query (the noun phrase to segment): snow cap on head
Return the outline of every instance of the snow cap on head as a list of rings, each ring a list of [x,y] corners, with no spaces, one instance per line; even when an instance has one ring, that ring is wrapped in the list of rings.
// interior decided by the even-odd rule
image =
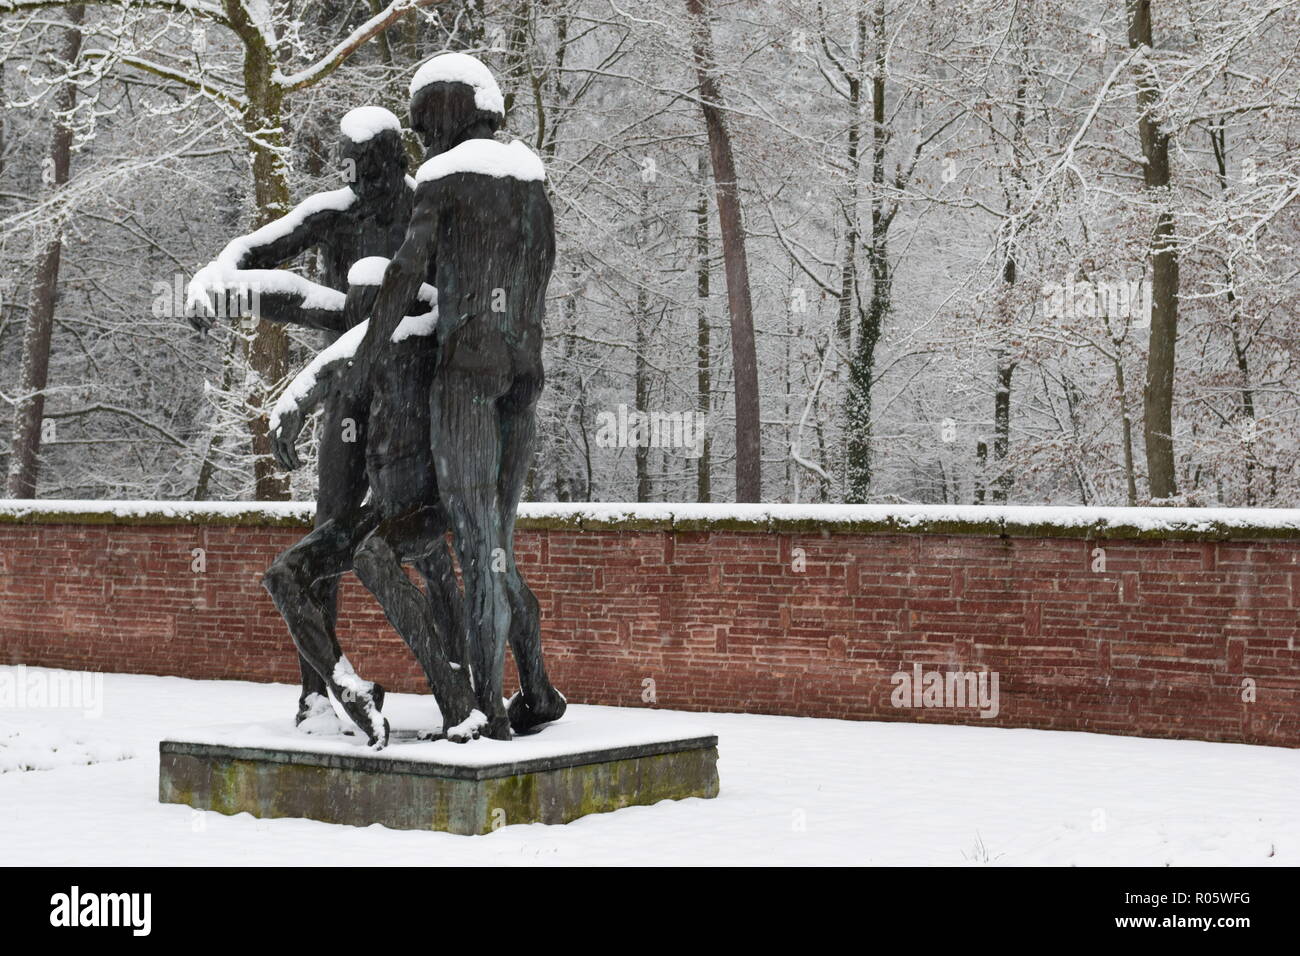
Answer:
[[[427,85],[437,82],[458,82],[474,88],[476,108],[504,117],[504,100],[498,84],[486,66],[473,56],[461,53],[443,53],[424,63],[417,71],[411,82],[409,93],[412,98]]]
[[[350,267],[347,277],[348,284],[360,286],[378,286],[382,285],[385,273],[390,261],[387,257],[371,256],[358,260]]]
[[[343,116],[339,126],[341,134],[355,143],[363,143],[384,131],[391,130],[401,134],[401,125],[396,116],[388,110],[377,106],[363,106],[351,110]]]

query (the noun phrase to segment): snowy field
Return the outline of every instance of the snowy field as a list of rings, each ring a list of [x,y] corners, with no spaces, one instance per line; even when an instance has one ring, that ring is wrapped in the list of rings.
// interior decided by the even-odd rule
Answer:
[[[12,695],[19,682],[50,685],[58,672],[0,667],[0,758],[0,865],[546,864],[1300,865],[1300,751],[1240,745],[1153,740],[1060,732],[891,724],[730,714],[671,714],[672,725],[720,736],[721,797],[637,807],[586,818],[565,826],[515,825],[478,837],[227,816],[157,802],[157,744],[161,737],[233,720],[280,721],[292,716],[297,690],[283,685],[103,674],[101,714],[47,707],[31,694]],[[598,721],[615,709],[574,706],[573,717]],[[426,707],[425,700],[400,700],[402,709]]]

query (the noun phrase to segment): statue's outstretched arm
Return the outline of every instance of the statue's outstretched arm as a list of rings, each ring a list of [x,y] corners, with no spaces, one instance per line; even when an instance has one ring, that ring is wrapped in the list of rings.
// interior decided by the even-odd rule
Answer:
[[[339,216],[357,200],[354,192],[347,187],[310,196],[286,215],[228,243],[219,255],[195,274],[187,290],[187,313],[194,312],[189,321],[201,330],[212,326],[212,296],[232,292],[241,306],[250,304],[261,318],[342,332],[342,319],[333,314],[342,308],[343,294],[274,267],[325,241],[338,223]]]
[[[337,312],[349,327],[339,339],[322,351],[299,373],[282,394],[273,410],[269,424],[273,453],[283,467],[293,469],[300,465],[296,450],[296,441],[305,419],[331,389],[341,389],[351,393],[356,402],[364,406],[369,404],[369,364],[363,357],[375,344],[366,340],[370,322],[365,317],[371,311],[386,275],[389,260],[379,257],[368,257],[353,264],[348,275],[349,291],[344,304]],[[397,341],[409,336],[427,334],[436,322],[437,291],[427,284],[421,284],[408,309],[411,315],[404,316],[390,340]]]
[[[301,463],[296,451],[296,442],[306,418],[332,388],[348,385],[355,377],[353,368],[358,351],[366,335],[368,325],[364,320],[318,354],[291,382],[279,398],[270,416],[269,427],[273,455],[283,468],[290,470],[297,468]]]
[[[243,314],[269,321],[338,333],[346,332],[348,326],[344,313],[346,297],[343,293],[311,281],[291,271],[279,269],[245,270],[230,274],[238,278],[238,286],[227,286],[246,310]],[[211,327],[211,318],[204,315],[205,327]]]

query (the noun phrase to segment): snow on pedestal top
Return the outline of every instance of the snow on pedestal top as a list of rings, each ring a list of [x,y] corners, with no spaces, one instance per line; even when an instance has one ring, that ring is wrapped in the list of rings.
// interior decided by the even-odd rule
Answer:
[[[563,719],[545,727],[540,733],[500,741],[483,738],[461,745],[446,740],[424,741],[410,739],[408,733],[436,728],[442,722],[431,697],[394,694],[383,711],[395,732],[390,746],[379,752],[368,749],[362,736],[310,735],[296,731],[291,718],[257,723],[229,724],[187,730],[166,738],[177,742],[278,751],[363,757],[386,761],[440,764],[461,767],[482,767],[680,741],[714,735],[696,721],[684,721],[678,715],[650,709],[571,707]]]

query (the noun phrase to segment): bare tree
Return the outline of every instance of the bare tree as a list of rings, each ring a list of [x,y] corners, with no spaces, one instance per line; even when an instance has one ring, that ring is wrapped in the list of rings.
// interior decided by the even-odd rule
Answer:
[[[688,13],[692,20],[693,48],[702,111],[707,129],[717,202],[730,316],[736,417],[736,501],[757,502],[762,498],[761,435],[756,347],[742,205],[738,187],[735,158],[724,111],[725,105],[717,74],[706,0],[685,0]]]
[[[61,218],[51,225],[52,233],[39,254],[23,342],[20,391],[16,411],[6,492],[11,498],[32,498],[36,496],[42,436],[44,429],[45,392],[48,382],[51,344],[65,222]],[[53,107],[54,131],[50,154],[51,186],[56,190],[66,185],[69,178],[73,133],[70,116],[76,104],[77,86],[71,78],[65,78],[58,86]],[[74,4],[67,8],[66,19],[68,23],[58,55],[60,61],[69,71],[75,66],[83,41],[81,28],[85,15],[84,5]]]
[[[1179,263],[1174,217],[1167,199],[1160,194],[1170,188],[1170,138],[1153,112],[1161,97],[1159,83],[1151,57],[1154,47],[1150,0],[1129,0],[1129,45],[1139,52],[1137,102],[1143,179],[1158,209],[1151,239],[1152,287],[1152,314],[1144,402],[1144,436],[1150,492],[1153,499],[1171,498],[1177,494],[1173,432],[1173,409],[1176,350],[1178,335]]]

